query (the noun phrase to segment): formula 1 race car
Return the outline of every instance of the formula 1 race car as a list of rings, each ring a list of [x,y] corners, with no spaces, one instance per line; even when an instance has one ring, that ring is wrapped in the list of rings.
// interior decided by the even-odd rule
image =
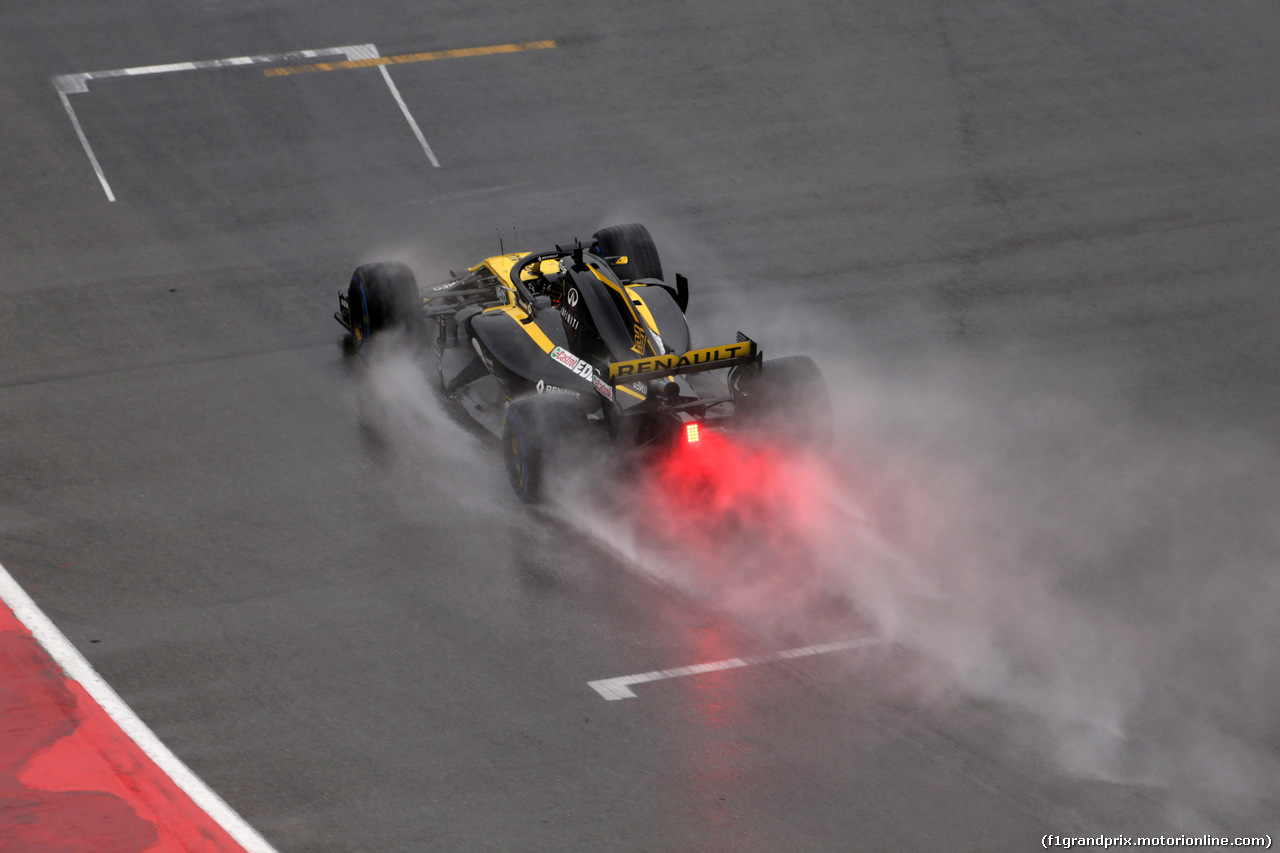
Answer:
[[[730,342],[692,349],[685,313],[689,296],[688,280],[680,274],[668,285],[653,241],[644,225],[632,224],[603,228],[586,244],[575,241],[543,252],[491,256],[448,281],[420,290],[412,271],[403,263],[381,262],[357,267],[334,317],[349,332],[348,347],[359,353],[374,336],[397,330],[433,347],[441,392],[498,437],[511,483],[521,500],[536,501],[544,493],[549,470],[576,465],[588,447],[606,441],[642,448],[660,448],[676,442],[697,442],[704,432],[767,431],[791,440],[812,443],[830,439],[830,408],[825,384],[813,360],[799,355],[765,361],[757,343],[740,333]]]

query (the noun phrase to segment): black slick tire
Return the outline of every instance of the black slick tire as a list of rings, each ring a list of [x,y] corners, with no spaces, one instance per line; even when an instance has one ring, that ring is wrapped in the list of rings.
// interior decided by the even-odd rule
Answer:
[[[628,263],[612,265],[612,269],[623,281],[634,281],[640,279],[653,279],[662,280],[662,267],[654,241],[644,225],[634,223],[607,227],[593,234],[592,252],[606,258],[625,256]]]

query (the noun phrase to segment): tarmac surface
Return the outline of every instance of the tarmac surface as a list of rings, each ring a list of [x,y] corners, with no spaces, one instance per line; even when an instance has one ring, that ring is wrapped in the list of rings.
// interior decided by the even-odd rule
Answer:
[[[1280,587],[1276,582],[1280,396],[1280,6],[1259,2],[942,2],[599,4],[474,4],[52,0],[0,8],[0,561],[160,739],[283,853],[436,850],[1011,850],[1037,847],[1045,835],[1259,835],[1280,830]],[[772,355],[808,351],[824,366],[841,426],[834,463],[795,462],[799,488],[778,526],[680,553],[653,545],[646,501],[529,511],[511,496],[495,450],[453,421],[429,392],[430,375],[401,353],[354,365],[341,352],[335,295],[359,262],[407,259],[425,285],[514,243],[528,250],[631,220],[649,225],[668,271],[688,274],[696,344],[747,331]],[[98,78],[65,96],[103,173],[100,181],[53,80],[61,75],[365,44],[387,57],[545,40],[555,47],[404,62],[375,66],[268,76],[265,62]],[[634,698],[608,702],[589,682],[862,637],[873,645],[637,684]]]

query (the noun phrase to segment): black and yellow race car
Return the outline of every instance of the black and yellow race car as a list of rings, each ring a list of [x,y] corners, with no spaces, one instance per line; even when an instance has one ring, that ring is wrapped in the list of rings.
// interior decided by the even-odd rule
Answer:
[[[421,290],[408,266],[392,261],[357,267],[334,315],[347,332],[349,349],[359,353],[374,336],[394,331],[432,346],[441,391],[500,439],[510,481],[521,500],[537,501],[546,490],[549,470],[575,464],[588,446],[608,441],[646,449],[699,440],[706,432],[767,431],[805,442],[821,442],[830,436],[830,409],[825,385],[815,362],[801,355],[764,361],[759,345],[743,334],[717,345],[693,348],[685,315],[689,294],[688,280],[680,274],[667,284],[654,242],[644,225],[626,224],[597,230],[588,244],[576,241],[532,254],[501,254],[485,259],[462,275]]]

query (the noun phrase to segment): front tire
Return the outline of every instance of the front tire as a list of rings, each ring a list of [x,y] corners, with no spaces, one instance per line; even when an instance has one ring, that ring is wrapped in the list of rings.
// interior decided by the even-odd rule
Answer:
[[[401,329],[412,336],[422,330],[422,298],[413,273],[406,264],[395,262],[379,262],[359,266],[353,274],[348,289],[348,307],[352,342],[358,349],[375,335],[393,329]]]
[[[624,256],[628,259],[626,264],[610,265],[618,277],[624,281],[634,281],[640,279],[653,279],[662,280],[662,267],[654,241],[644,225],[633,223],[604,228],[594,233],[591,252],[606,258]]]

